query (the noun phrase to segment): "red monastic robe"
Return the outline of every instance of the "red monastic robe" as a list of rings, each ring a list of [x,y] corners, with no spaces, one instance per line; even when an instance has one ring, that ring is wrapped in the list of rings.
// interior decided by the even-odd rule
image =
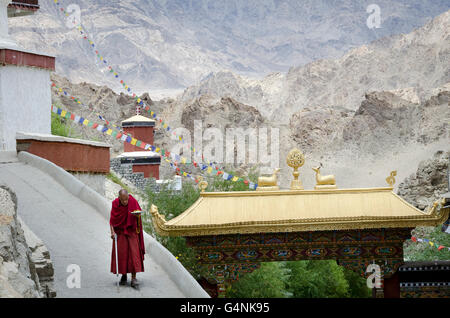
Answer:
[[[141,209],[136,199],[131,195],[129,195],[128,206],[121,205],[119,198],[116,198],[112,203],[111,215],[110,220],[110,225],[113,226],[114,230],[117,235],[118,261],[118,270],[120,274],[135,273],[144,271],[144,265],[143,263],[145,251],[143,235],[142,223],[139,216],[136,216],[130,213]],[[113,239],[112,257],[111,262],[111,272],[116,274],[116,267],[115,244]]]

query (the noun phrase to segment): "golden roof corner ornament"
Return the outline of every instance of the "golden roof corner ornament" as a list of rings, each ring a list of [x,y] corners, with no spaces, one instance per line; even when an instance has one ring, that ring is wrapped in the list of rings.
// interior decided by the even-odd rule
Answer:
[[[303,166],[305,162],[305,158],[303,154],[299,149],[295,148],[294,147],[289,153],[286,160],[288,166],[293,168],[294,170],[293,174],[294,178],[291,182],[291,186],[290,189],[293,190],[304,190],[301,180],[298,179],[300,172],[299,174],[298,168]]]
[[[152,204],[150,210],[150,212],[152,216],[153,217],[160,220],[160,221],[164,223],[166,222],[165,217],[165,216],[160,214],[156,205]]]
[[[150,210],[150,211],[152,215],[156,215],[158,212],[158,207],[156,205],[152,204]]]
[[[204,180],[202,176],[200,176],[197,178],[199,182],[198,181],[198,186],[200,190],[201,193],[204,193],[208,185],[208,182]]]
[[[167,233],[165,229],[165,223],[167,222],[164,215],[162,215],[158,212],[158,208],[156,205],[152,204],[150,209],[150,213],[151,213],[154,226],[155,230],[160,234],[163,235],[167,235]]]
[[[393,188],[395,183],[395,176],[397,175],[397,171],[395,170],[396,171],[391,171],[390,176],[386,178],[386,180],[388,184],[391,188]]]
[[[439,200],[434,202],[433,203],[433,204],[429,206],[428,207],[427,212],[426,210],[426,214],[428,214],[432,215],[436,213],[438,206],[440,206],[440,204]]]
[[[279,190],[278,181],[278,179],[277,175],[281,169],[280,168],[276,168],[272,174],[271,176],[264,176],[258,177],[258,186],[255,191],[274,191]]]
[[[316,173],[316,185],[314,188],[315,190],[328,189],[337,189],[335,176],[333,175],[326,175],[322,176],[320,173],[320,168],[324,166],[320,162],[320,164],[317,168],[312,168]]]

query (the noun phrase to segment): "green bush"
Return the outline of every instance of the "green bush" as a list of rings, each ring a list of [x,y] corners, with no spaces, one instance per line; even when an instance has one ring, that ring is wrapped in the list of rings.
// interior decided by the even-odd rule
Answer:
[[[227,288],[226,294],[228,298],[285,298],[291,296],[287,288],[288,282],[290,278],[289,271],[284,262],[269,262],[267,263],[261,263],[261,267],[251,273],[245,275]]]
[[[51,131],[52,135],[75,138],[81,138],[81,135],[77,133],[76,129],[70,126],[66,119],[52,112],[51,115]]]
[[[292,293],[292,297],[299,298],[321,298],[344,297],[349,297],[349,284],[345,277],[343,267],[339,266],[334,260],[318,260],[316,261],[306,261],[288,262],[287,266],[291,271],[291,276],[289,280],[288,289]]]
[[[409,240],[404,243],[404,257],[405,261],[425,261],[448,260],[450,259],[450,251],[446,248],[439,251],[436,246],[430,246],[429,244],[422,242],[413,242]],[[440,225],[435,227],[417,227],[412,231],[412,235],[423,239],[425,238],[429,240],[434,243],[448,247],[450,246],[450,234],[441,231],[442,226]]]
[[[363,298],[372,297],[372,289],[367,288],[367,282],[366,278],[362,277],[357,273],[346,268],[343,268],[345,279],[348,281],[349,285],[349,290],[348,297],[353,298]]]
[[[304,261],[278,262],[262,263],[261,268],[257,269],[251,273],[245,275],[240,279],[232,284],[227,290],[227,297],[257,298],[260,297],[281,297],[304,298],[337,298],[350,297],[354,298],[371,297],[371,291],[366,284],[366,279],[351,271],[339,265],[333,260],[322,260],[312,261],[306,260]]]

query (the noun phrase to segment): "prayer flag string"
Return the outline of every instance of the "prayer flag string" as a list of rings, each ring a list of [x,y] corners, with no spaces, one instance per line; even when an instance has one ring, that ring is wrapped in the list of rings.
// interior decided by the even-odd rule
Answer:
[[[131,93],[137,104],[150,114],[150,117],[156,120],[166,132],[172,132],[176,139],[183,143],[186,143],[182,135],[177,135],[175,131],[160,117],[155,112],[151,110],[149,105],[148,105],[132,91],[132,90],[112,67],[96,48],[95,43],[89,38],[87,33],[80,23],[77,25],[75,19],[73,23],[84,40],[88,41],[90,47],[95,53],[97,57],[103,64],[107,65],[110,72],[115,78],[119,80],[123,88],[126,92]],[[206,159],[202,154],[189,144],[190,151],[193,151],[196,156],[202,158],[201,166],[204,162],[209,166],[207,171],[211,174],[214,169],[217,175],[224,175],[220,167]],[[232,180],[233,182],[242,181],[247,185],[253,185],[253,183],[248,180],[243,180],[245,179],[233,176],[229,179],[223,178],[226,180]],[[62,6],[60,0],[54,0],[55,5],[59,7],[61,12],[63,12],[65,16],[69,16],[69,14]],[[187,160],[182,159],[182,163],[187,163]],[[79,101],[72,97],[78,103]],[[103,120],[100,114],[99,118]]]
[[[450,251],[450,247],[444,246],[437,243],[433,242],[428,239],[424,238],[420,238],[413,236],[411,237],[411,241],[412,241],[416,243],[424,243],[430,246],[435,248],[439,251],[446,249]]]
[[[89,120],[53,105],[51,107],[52,112],[59,116],[73,121],[81,125],[86,126],[125,142],[132,144],[145,150],[150,150],[159,154],[177,173],[193,180],[197,183],[199,182],[197,178],[186,172],[181,170],[177,165],[177,162],[173,163],[169,158],[174,158],[174,161],[180,161],[184,163],[188,162],[186,158],[169,152],[162,148],[146,143],[120,131],[114,131],[106,125],[103,125],[89,121]],[[236,182],[239,181],[243,181],[250,189],[255,190],[259,184],[257,184],[219,170],[215,175],[222,175],[224,180]],[[212,167],[194,161],[193,165],[199,168],[203,171],[207,171],[210,175],[213,171]]]

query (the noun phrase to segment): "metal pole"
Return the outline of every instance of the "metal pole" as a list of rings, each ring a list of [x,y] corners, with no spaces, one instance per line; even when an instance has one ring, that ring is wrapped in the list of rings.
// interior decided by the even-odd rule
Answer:
[[[117,233],[115,233],[115,248],[116,264],[116,271],[117,283],[116,281],[117,286],[117,290],[119,293],[119,283],[118,276],[119,278],[118,267],[118,255],[117,238]]]

